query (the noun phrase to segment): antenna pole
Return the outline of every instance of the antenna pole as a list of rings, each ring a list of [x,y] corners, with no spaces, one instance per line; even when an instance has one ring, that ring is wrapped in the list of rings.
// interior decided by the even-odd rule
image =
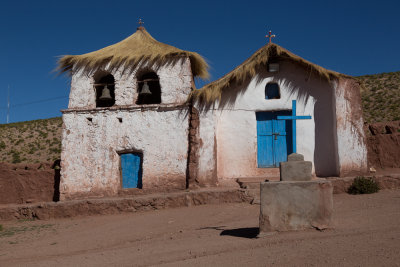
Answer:
[[[9,123],[9,119],[10,107],[10,87],[8,84],[8,90],[7,105],[7,124]]]

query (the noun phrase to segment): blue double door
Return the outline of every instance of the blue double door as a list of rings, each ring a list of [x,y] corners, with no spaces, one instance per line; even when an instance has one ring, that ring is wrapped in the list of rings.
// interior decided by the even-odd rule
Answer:
[[[143,159],[142,154],[138,153],[127,153],[125,154],[121,154],[120,157],[121,161],[122,179],[122,188],[126,189],[131,188],[142,188],[142,161]]]
[[[257,128],[257,163],[259,168],[266,168],[279,167],[279,162],[287,161],[287,157],[291,152],[292,144],[292,126],[290,120],[278,120],[276,116],[291,116],[291,111],[280,111],[276,112],[256,112]]]

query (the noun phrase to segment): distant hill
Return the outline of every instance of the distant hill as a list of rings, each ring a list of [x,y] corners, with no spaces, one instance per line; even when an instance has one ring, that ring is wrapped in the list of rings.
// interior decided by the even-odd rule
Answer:
[[[4,162],[17,163],[22,162],[27,163],[50,162],[60,158],[61,146],[61,142],[62,120],[60,116],[55,118],[38,120],[6,124],[0,124],[0,162]],[[356,78],[360,80],[364,87],[361,92],[364,117],[366,122],[370,123],[388,121],[400,120],[400,72],[395,72],[361,76]]]
[[[364,117],[365,121],[369,123],[391,121],[400,120],[400,71],[394,72],[360,76],[358,78],[364,86],[361,93]]]
[[[50,162],[60,158],[61,146],[61,140],[62,120],[60,116],[55,118],[45,119],[14,123],[6,124],[0,124],[0,162],[4,162],[17,163],[22,162],[27,163]]]

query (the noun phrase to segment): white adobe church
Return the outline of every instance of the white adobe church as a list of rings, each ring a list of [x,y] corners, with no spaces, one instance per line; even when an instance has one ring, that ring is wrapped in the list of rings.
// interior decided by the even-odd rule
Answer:
[[[279,162],[286,161],[288,154],[295,152],[303,154],[305,159],[313,163],[313,173],[319,177],[348,175],[367,171],[367,152],[364,133],[359,84],[351,77],[322,68],[299,57],[272,42],[261,48],[243,63],[223,77],[197,90],[194,84],[194,77],[206,78],[208,66],[204,59],[196,53],[186,51],[158,42],[141,25],[133,35],[118,43],[88,54],[62,57],[59,62],[60,69],[71,74],[71,89],[68,108],[63,113],[60,196],[61,200],[90,197],[112,196],[143,191],[164,191],[214,185],[244,177],[262,177],[269,178],[279,176]]]

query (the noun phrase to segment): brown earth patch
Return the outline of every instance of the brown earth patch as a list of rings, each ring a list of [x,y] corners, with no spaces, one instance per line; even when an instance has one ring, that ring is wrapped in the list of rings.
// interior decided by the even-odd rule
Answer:
[[[4,204],[15,203],[19,204],[58,200],[55,194],[55,171],[50,163],[26,164],[18,164],[0,163],[0,204]]]
[[[376,168],[400,168],[400,121],[395,121],[391,122],[383,122],[370,124],[365,130],[367,134],[368,162],[369,166]]]

